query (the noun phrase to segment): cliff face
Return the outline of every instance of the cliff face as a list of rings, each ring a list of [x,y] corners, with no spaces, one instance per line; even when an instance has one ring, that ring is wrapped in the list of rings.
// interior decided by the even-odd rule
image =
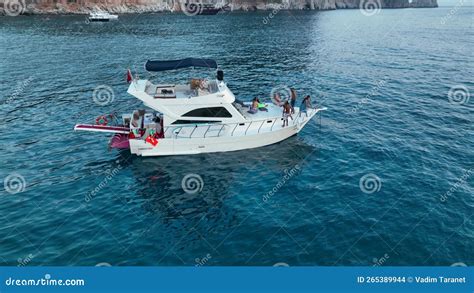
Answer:
[[[411,7],[415,8],[420,7],[430,8],[434,8],[438,7],[437,0],[413,0],[411,4]]]
[[[182,6],[181,3],[213,3],[216,7],[221,7],[227,3],[232,10],[243,10],[247,11],[254,10],[284,9],[301,10],[305,9],[316,10],[345,9],[352,9],[361,8],[365,9],[396,8],[401,8],[438,7],[437,0],[402,0],[213,0],[108,0],[0,0],[0,14],[2,14],[4,7],[3,3],[7,3],[16,2],[23,7],[23,12],[27,14],[34,14],[51,13],[56,14],[71,13],[84,14],[98,9],[116,13],[132,13],[151,12],[174,11],[180,11]]]

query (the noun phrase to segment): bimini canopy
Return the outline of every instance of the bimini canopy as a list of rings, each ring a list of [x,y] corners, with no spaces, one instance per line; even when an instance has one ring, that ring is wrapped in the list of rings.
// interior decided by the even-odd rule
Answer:
[[[183,68],[194,67],[217,68],[217,63],[215,60],[209,59],[189,58],[185,58],[187,59],[176,60],[160,61],[156,61],[148,60],[145,65],[145,69],[148,71],[163,71]]]

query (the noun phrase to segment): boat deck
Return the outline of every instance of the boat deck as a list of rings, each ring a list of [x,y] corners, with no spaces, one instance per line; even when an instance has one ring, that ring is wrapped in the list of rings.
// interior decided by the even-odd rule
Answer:
[[[304,114],[300,115],[298,108],[295,108],[295,114],[292,115],[293,118],[288,120],[288,126],[282,126],[283,119],[281,115],[275,115],[270,111],[260,115],[260,118],[250,119],[244,122],[230,123],[224,123],[202,124],[196,125],[194,124],[170,126],[164,128],[164,137],[174,139],[204,138],[215,137],[221,137],[246,136],[267,133],[282,130],[288,127],[302,127],[318,112],[326,108],[316,109],[309,108],[306,115]],[[280,107],[273,105],[277,109]]]
[[[199,86],[192,85],[192,81],[188,84],[154,84],[150,83],[146,85],[145,91],[147,94],[157,99],[183,99],[193,97],[203,96],[211,94],[218,92],[218,87],[216,81],[210,81],[204,82],[200,81]]]
[[[260,110],[256,113],[249,113],[249,108],[251,104],[250,102],[244,102],[244,106],[235,102],[234,105],[245,118],[247,120],[260,120],[269,118],[282,117],[282,113],[283,111],[282,107],[276,105],[271,103],[266,103],[266,107],[267,111],[264,111]],[[299,107],[294,107],[295,113],[299,113]]]

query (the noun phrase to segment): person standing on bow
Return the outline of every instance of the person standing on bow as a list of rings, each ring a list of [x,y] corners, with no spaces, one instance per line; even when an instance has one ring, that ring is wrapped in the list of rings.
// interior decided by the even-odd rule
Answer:
[[[292,110],[290,109],[292,109],[288,101],[285,101],[285,102],[283,106],[283,123],[282,127],[288,126],[288,118],[291,118],[293,121],[292,115],[291,117]]]
[[[312,108],[310,97],[308,94],[303,100],[300,107],[300,114],[298,115],[301,115],[301,113],[305,113],[307,118],[308,116],[307,110]]]
[[[294,108],[296,102],[297,96],[296,90],[293,88],[290,89],[291,93],[290,102],[292,114],[294,114],[295,113]]]

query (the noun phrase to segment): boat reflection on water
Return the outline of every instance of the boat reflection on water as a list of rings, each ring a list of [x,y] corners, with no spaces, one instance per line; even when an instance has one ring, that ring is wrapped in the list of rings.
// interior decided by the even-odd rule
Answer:
[[[263,194],[270,190],[283,175],[285,171],[290,169],[297,165],[304,167],[304,160],[311,154],[315,155],[316,148],[307,144],[299,137],[294,136],[281,143],[265,147],[243,151],[197,155],[193,156],[148,157],[135,157],[125,151],[123,160],[128,160],[129,164],[126,168],[131,170],[135,183],[128,187],[130,198],[126,200],[135,202],[137,212],[144,216],[150,217],[159,228],[152,227],[148,229],[157,229],[172,239],[179,239],[186,236],[186,244],[192,239],[198,240],[203,234],[218,233],[238,225],[250,205],[257,207],[256,200],[261,200]],[[261,180],[273,176],[276,180]]]

